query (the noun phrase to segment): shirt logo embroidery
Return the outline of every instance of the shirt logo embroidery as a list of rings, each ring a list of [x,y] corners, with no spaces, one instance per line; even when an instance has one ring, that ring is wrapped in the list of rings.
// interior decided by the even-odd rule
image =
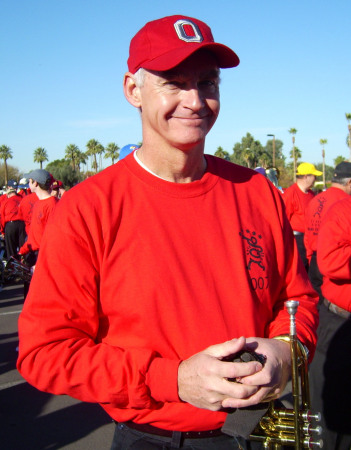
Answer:
[[[241,230],[239,234],[246,244],[247,266],[247,270],[251,272],[253,268],[261,269],[260,272],[265,272],[266,268],[264,264],[264,256],[265,256],[263,248],[258,242],[262,239],[262,235],[258,234],[254,231],[251,231],[247,229],[245,231]],[[252,289],[263,289],[268,287],[268,277],[257,276],[253,276],[253,273],[250,273],[250,275]],[[255,270],[255,275],[257,275],[257,270]]]

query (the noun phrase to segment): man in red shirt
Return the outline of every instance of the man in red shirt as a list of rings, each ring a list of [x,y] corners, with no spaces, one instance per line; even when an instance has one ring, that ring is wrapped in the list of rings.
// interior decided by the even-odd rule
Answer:
[[[25,237],[25,226],[19,214],[19,206],[22,199],[17,193],[16,188],[11,187],[6,191],[7,198],[1,202],[0,214],[1,220],[1,231],[5,236],[6,255],[8,260],[12,256],[17,255],[18,249],[24,243]]]
[[[318,339],[315,357],[310,367],[311,397],[313,404],[322,414],[323,440],[325,449],[351,449],[351,386],[350,382],[351,366],[350,344],[351,340],[351,247],[350,243],[351,231],[351,199],[349,195],[334,203],[323,218],[319,231],[317,246],[317,260],[319,269],[323,276],[323,283],[321,287],[323,300],[319,308],[320,323],[318,329]],[[344,171],[345,179],[348,172]],[[342,162],[344,168],[348,167]]]
[[[36,193],[34,192],[30,192],[25,196],[24,196],[20,203],[19,208],[19,213],[21,220],[23,220],[25,224],[25,228],[26,234],[28,237],[31,220],[34,205],[39,199]]]
[[[57,198],[51,196],[51,189],[52,177],[50,173],[42,169],[37,169],[24,176],[29,179],[29,186],[32,193],[36,195],[39,201],[34,203],[30,221],[30,225],[27,240],[21,247],[19,251],[20,255],[30,255],[25,259],[29,265],[34,266],[36,261],[45,227],[50,216],[57,203]]]
[[[117,423],[112,449],[181,448],[226,450],[247,447],[242,439],[223,434],[221,429],[227,417],[228,408],[248,407],[278,397],[291,373],[290,347],[283,335],[289,332],[290,318],[283,304],[288,298],[300,301],[297,324],[299,338],[313,353],[317,320],[316,297],[302,266],[280,194],[271,182],[254,171],[204,153],[205,138],[219,115],[219,69],[238,66],[240,60],[231,49],[214,41],[210,28],[198,19],[177,15],[147,23],[131,40],[124,92],[129,103],[140,111],[143,131],[142,146],[117,163],[69,190],[59,202],[46,228],[30,290],[19,321],[20,342],[18,368],[25,378],[40,389],[58,394],[67,394],[85,401],[98,402]],[[241,363],[222,360],[246,348],[267,356],[265,364],[255,361]],[[240,384],[228,380],[240,376]]]
[[[318,194],[308,204],[305,214],[305,227],[304,242],[306,250],[306,255],[309,262],[308,273],[309,277],[314,288],[319,294],[322,300],[321,292],[322,276],[318,268],[316,250],[317,252],[317,241],[320,225],[323,218],[334,203],[339,200],[346,197],[351,194],[351,162],[344,161],[335,167],[334,174],[332,181],[331,187],[325,191]]]
[[[322,172],[318,171],[313,164],[304,162],[298,166],[296,174],[296,183],[285,190],[283,197],[287,215],[292,227],[297,244],[299,252],[306,270],[308,270],[308,261],[306,255],[306,251],[304,243],[305,223],[305,211],[310,201],[314,198],[314,194],[311,189],[315,183],[316,177],[322,175]]]

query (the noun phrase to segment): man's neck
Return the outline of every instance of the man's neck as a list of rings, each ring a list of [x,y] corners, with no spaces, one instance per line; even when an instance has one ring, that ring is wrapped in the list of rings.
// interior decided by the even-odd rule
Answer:
[[[195,148],[189,151],[184,151],[173,148],[169,151],[156,146],[148,146],[143,144],[143,146],[138,149],[136,155],[141,162],[154,174],[159,177],[168,181],[179,183],[189,183],[201,179],[206,170],[207,164],[203,152],[203,147]]]
[[[35,190],[36,195],[38,196],[39,200],[43,200],[51,197],[50,193],[47,191],[43,190],[39,188]]]

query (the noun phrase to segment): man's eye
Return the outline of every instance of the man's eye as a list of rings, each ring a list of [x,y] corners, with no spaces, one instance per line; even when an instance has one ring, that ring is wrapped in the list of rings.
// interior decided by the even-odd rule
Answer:
[[[199,82],[199,86],[206,87],[216,87],[218,83],[217,83],[213,80],[203,80]]]
[[[171,81],[167,81],[166,85],[170,87],[176,87],[178,88],[182,86],[182,83],[180,81],[174,80],[169,80]]]

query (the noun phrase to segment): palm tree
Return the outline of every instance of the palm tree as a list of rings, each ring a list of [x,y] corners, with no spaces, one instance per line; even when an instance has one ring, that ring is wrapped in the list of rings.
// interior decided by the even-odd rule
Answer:
[[[219,146],[214,154],[216,156],[225,160],[230,161],[230,156],[228,152],[224,150],[221,146]]]
[[[292,144],[293,142],[292,156],[294,167],[293,165],[294,173],[294,182],[296,182],[296,163],[297,159],[295,153],[295,134],[297,133],[297,129],[293,128],[290,128],[289,133],[292,134]],[[301,155],[300,156],[301,158]]]
[[[104,150],[104,147],[97,140],[93,139],[90,139],[86,145],[87,149],[86,155],[91,156],[92,160],[91,166],[97,173],[98,168],[97,157],[95,156],[99,153],[100,157]]]
[[[11,149],[7,146],[6,145],[2,145],[0,148],[0,159],[4,160],[5,176],[5,184],[7,187],[8,179],[8,173],[7,160],[13,158]]]
[[[76,171],[76,166],[77,152],[79,152],[79,147],[74,144],[70,144],[66,147],[65,152],[65,158],[71,162],[72,164],[73,171]]]
[[[295,182],[296,180],[296,173],[297,163],[300,158],[301,158],[302,154],[302,153],[298,147],[294,147],[290,152],[290,157],[293,159],[295,176]]]
[[[246,148],[243,152],[242,154],[244,159],[246,163],[248,168],[251,168],[251,166],[255,159],[255,154],[253,150],[249,148]]]
[[[320,139],[320,143],[322,146],[322,152],[323,170],[323,186],[324,190],[326,188],[325,177],[325,152],[324,147],[326,143],[327,145],[327,139]]]
[[[42,169],[42,165],[44,161],[48,161],[48,155],[45,149],[41,147],[38,147],[34,152],[34,156],[33,160],[34,162],[38,162],[40,165],[40,169]]]
[[[112,142],[106,146],[104,158],[111,158],[112,162],[112,166],[114,164],[115,160],[117,160],[119,156],[119,154],[118,150],[120,149],[117,144],[116,144]]]
[[[349,161],[351,161],[351,113],[345,113],[345,116],[348,122],[348,132],[349,130],[348,142],[350,153],[350,157]]]
[[[76,152],[75,157],[75,164],[78,169],[79,173],[80,171],[80,165],[83,164],[83,165],[86,164],[87,160],[87,156],[86,153],[83,152],[78,149]]]
[[[96,149],[97,153],[99,156],[99,170],[102,170],[102,153],[106,152],[105,151],[105,149],[102,144],[99,144]]]

